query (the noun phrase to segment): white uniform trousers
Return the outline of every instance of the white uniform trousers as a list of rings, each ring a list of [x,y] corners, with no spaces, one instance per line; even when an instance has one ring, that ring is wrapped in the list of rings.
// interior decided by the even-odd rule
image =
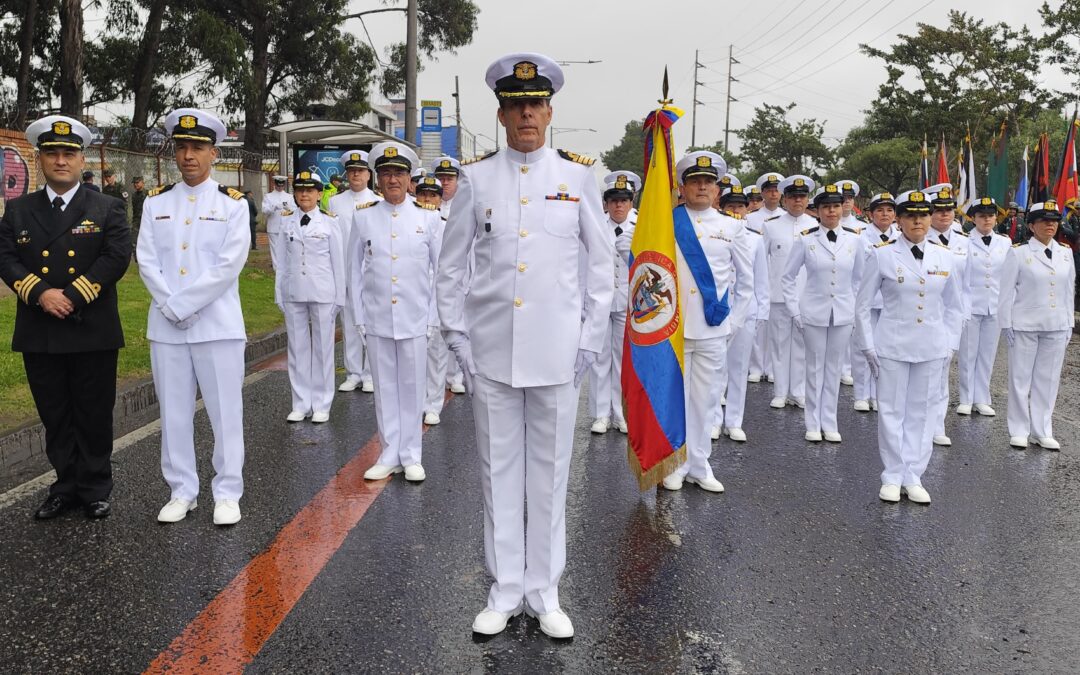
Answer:
[[[426,361],[427,340],[426,336],[398,340],[368,335],[366,339],[375,387],[374,393],[376,416],[382,450],[377,463],[390,466],[406,466],[421,463],[422,418],[426,379]]]
[[[794,326],[793,318],[786,303],[771,303],[769,326],[769,362],[774,380],[774,398],[783,398],[791,400],[804,398],[805,384],[805,353],[803,333]]]
[[[364,336],[357,331],[351,302],[346,302],[344,309],[340,314],[343,339],[343,356],[344,366],[347,374],[357,376],[363,381],[368,381],[372,379],[365,340]]]
[[[931,435],[926,432],[928,417],[930,390],[937,384],[936,375],[941,366],[941,359],[913,363],[880,358],[881,367],[877,385],[879,406],[878,427],[878,445],[884,469],[881,475],[881,484],[921,485],[921,477],[930,459],[933,449]]]
[[[610,312],[609,319],[602,351],[590,369],[589,374],[588,409],[594,419],[608,417],[613,423],[624,422],[621,381],[621,371],[626,312]]]
[[[459,364],[455,356],[448,354],[448,364],[447,369],[446,384],[450,386],[456,385],[459,387],[463,387],[464,377]]]
[[[726,391],[727,406],[719,406],[719,395],[717,399],[715,425],[730,428],[742,428],[747,388],[747,377],[751,366],[752,354],[757,337],[756,321],[749,320],[733,334],[728,344],[726,357],[727,369]]]
[[[1038,438],[1053,437],[1052,416],[1056,401],[1066,350],[1072,331],[1026,331],[1014,330],[1015,342],[1008,350],[1009,377],[1008,426],[1010,435],[1026,438],[1030,435]]]
[[[974,315],[965,324],[960,344],[958,365],[959,369],[959,403],[964,404],[991,404],[990,383],[994,362],[996,358],[1000,331],[996,316]]]
[[[939,372],[933,375],[930,390],[927,432],[931,434],[931,438],[935,435],[945,435],[945,420],[949,405],[949,381],[952,358],[940,359],[939,366]]]
[[[768,339],[769,321],[758,321],[750,353],[749,370],[748,374],[752,374],[763,376],[771,374],[772,370],[767,361],[768,347]]]
[[[456,357],[451,357],[448,349],[440,331],[434,331],[432,337],[428,338],[427,355],[425,400],[423,406],[423,412],[441,414],[445,400],[449,363],[452,361],[456,362]]]
[[[848,377],[853,377],[853,340],[848,340],[848,347],[845,351],[842,358],[843,358],[841,370],[842,375]]]
[[[684,393],[686,416],[686,433],[687,461],[678,467],[672,474],[684,477],[688,475],[694,478],[706,479],[714,476],[708,461],[712,450],[711,428],[714,422],[719,400],[719,388],[717,375],[726,357],[728,337],[724,337],[684,340]]]
[[[869,401],[877,399],[877,382],[872,376],[867,361],[861,352],[855,349],[852,362],[852,372],[854,383],[854,399]],[[871,331],[875,329],[881,314],[881,309],[870,309]]]
[[[837,412],[843,356],[848,350],[852,336],[853,324],[826,327],[807,325],[803,329],[805,344],[806,365],[805,408],[804,412],[806,429],[810,431],[838,432]]]
[[[474,377],[475,394],[472,398],[484,505],[484,538],[486,567],[494,582],[489,592],[487,608],[508,613],[517,608],[523,600],[537,613],[546,613],[559,609],[558,585],[566,562],[565,504],[579,393],[572,383],[537,387],[516,388],[479,376]]]
[[[215,501],[240,499],[243,492],[244,437],[242,392],[245,366],[245,340],[230,339],[187,344],[173,344],[150,341],[151,361],[156,394],[158,398],[162,432],[161,461],[162,474],[170,488],[172,499],[195,500],[199,492],[199,485],[194,444],[194,417],[196,405],[196,389],[200,390],[213,432],[214,446],[212,461],[215,472],[211,487]]]
[[[292,392],[292,410],[305,413],[330,411],[335,389],[335,305],[328,303],[298,302],[284,302],[285,323],[288,339],[287,357],[289,378]]]

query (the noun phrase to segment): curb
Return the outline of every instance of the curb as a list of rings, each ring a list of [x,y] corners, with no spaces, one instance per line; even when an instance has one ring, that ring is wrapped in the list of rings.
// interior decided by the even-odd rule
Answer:
[[[38,469],[47,464],[45,452],[45,431],[41,422],[30,422],[0,437],[0,486],[10,478],[31,469]],[[114,440],[158,418],[157,400],[152,377],[131,384],[118,393],[113,413],[114,423]],[[282,327],[247,343],[245,353],[245,365],[249,366],[287,348],[286,330]]]

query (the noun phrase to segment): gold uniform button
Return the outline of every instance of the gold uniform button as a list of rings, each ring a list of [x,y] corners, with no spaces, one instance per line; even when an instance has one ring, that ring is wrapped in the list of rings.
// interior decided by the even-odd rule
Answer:
[[[49,268],[47,267],[43,267],[42,266],[41,271],[43,274],[47,274],[49,272]]]
[[[179,271],[182,276],[187,274],[187,272],[186,268],[180,268],[180,270]]]
[[[529,170],[529,167],[523,164],[520,168],[520,172],[523,174],[527,174]]]
[[[1055,303],[1051,303],[1051,308],[1056,308],[1056,304]]]
[[[70,267],[68,270],[68,273],[72,275],[74,275],[76,271],[74,267]]]
[[[918,305],[917,308],[918,310],[922,310],[923,309],[923,305]]]
[[[188,244],[187,242],[183,242],[181,247],[183,251],[184,250],[187,250],[189,245]]]
[[[46,257],[45,258],[49,257],[50,254],[48,250],[44,250],[42,253],[42,257]]]
[[[1056,282],[1052,281],[1050,282],[1050,286],[1054,286]]]
[[[394,304],[397,304],[397,300],[398,301],[396,297],[392,297],[391,301],[393,305]]]
[[[924,279],[920,279],[920,284],[925,284],[925,280]]]
[[[196,201],[196,197],[194,195],[190,195],[186,198],[189,202],[193,202]]]
[[[67,253],[68,257],[74,257],[75,255],[75,251],[69,249]]]
[[[524,301],[520,298],[515,298],[514,303],[515,307],[521,307]]]
[[[396,232],[392,232],[392,236],[391,234],[392,239],[396,239],[397,237],[397,236]]]
[[[525,272],[527,268],[527,266],[523,263],[518,265],[518,271],[521,272]]]
[[[924,320],[920,317],[921,318],[917,318],[917,323],[920,323],[920,325],[923,321]]]
[[[396,260],[400,257],[396,254],[392,254],[391,256],[392,260]]]
[[[392,212],[392,217],[394,218],[398,217],[398,212],[394,211],[396,212]]]
[[[393,276],[392,275],[391,280],[393,283],[397,283],[398,279],[398,277],[397,276]]]
[[[697,293],[697,289],[691,288],[690,291],[691,294],[695,294]]]
[[[185,224],[191,225],[191,220],[192,219],[189,218],[185,219]]]
[[[519,231],[519,236],[523,238],[528,236],[528,231],[524,229],[523,229]]]
[[[918,293],[919,297],[924,297],[925,295],[926,294],[922,291],[921,291]]]
[[[527,197],[522,197],[524,198],[521,198],[520,202],[522,205],[526,205],[530,202],[529,201]]]

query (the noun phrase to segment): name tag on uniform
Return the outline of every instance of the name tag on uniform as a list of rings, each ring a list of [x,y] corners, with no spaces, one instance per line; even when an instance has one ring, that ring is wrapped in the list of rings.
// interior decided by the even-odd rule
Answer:
[[[221,222],[227,222],[227,218],[223,217],[211,216],[199,216],[198,220],[202,221]]]
[[[171,219],[171,216],[167,215],[161,215],[159,216],[155,216],[154,220],[167,220]]]
[[[420,234],[421,235],[425,233],[425,231],[423,227],[422,226],[418,226],[416,230],[416,234]]]
[[[927,272],[927,275],[932,275],[937,276],[948,277],[950,272],[944,270],[932,270]]]
[[[579,202],[581,198],[571,196],[567,193],[560,192],[555,195],[549,195],[545,196],[546,200],[562,201],[575,202]]]

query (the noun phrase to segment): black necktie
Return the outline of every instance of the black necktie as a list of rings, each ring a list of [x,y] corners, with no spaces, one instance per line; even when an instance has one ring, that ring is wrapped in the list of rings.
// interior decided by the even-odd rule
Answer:
[[[1044,251],[1047,258],[1052,260],[1052,252],[1050,248],[1045,248]]]
[[[622,228],[618,226],[616,226],[614,231],[616,236],[620,236],[623,232]]]
[[[54,209],[62,209],[64,205],[64,201],[62,197],[56,196],[51,202]]]
[[[890,240],[887,234],[883,233],[879,235],[882,242],[886,242]]]
[[[924,255],[922,250],[916,245],[911,246],[911,252],[916,260],[922,260]]]
[[[835,231],[831,229],[827,231],[827,237],[829,241],[835,243],[837,239],[837,236]]]
[[[982,237],[984,243],[988,248],[991,244],[992,238],[992,235],[986,235]]]
[[[947,237],[943,234],[938,235],[940,236],[941,243],[947,246],[949,245],[949,241]]]
[[[300,222],[301,226],[305,226],[309,223],[311,219],[309,215],[305,214],[301,219]]]

